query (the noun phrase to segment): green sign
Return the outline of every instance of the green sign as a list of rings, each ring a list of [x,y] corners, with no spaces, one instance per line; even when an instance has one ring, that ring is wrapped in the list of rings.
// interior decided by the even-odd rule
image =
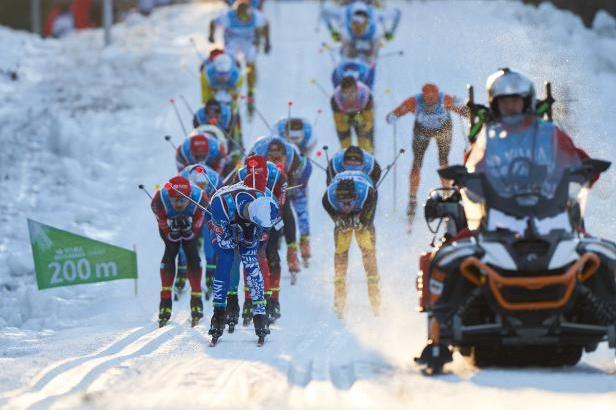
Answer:
[[[28,225],[38,286],[39,290],[51,288],[115,280],[120,279],[137,279],[137,260],[135,252],[68,232],[28,219]]]

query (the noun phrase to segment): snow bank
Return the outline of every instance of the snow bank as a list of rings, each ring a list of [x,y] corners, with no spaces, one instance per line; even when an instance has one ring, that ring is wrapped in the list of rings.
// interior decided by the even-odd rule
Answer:
[[[171,7],[156,12],[148,19],[133,15],[127,22],[113,27],[114,46],[102,48],[101,30],[82,31],[61,40],[42,40],[32,35],[0,27],[0,43],[3,49],[0,70],[17,70],[18,81],[0,73],[0,93],[3,97],[0,107],[0,139],[3,147],[0,153],[0,189],[3,198],[0,208],[0,327],[55,328],[82,323],[84,308],[92,319],[106,308],[100,304],[117,295],[128,295],[131,285],[116,282],[37,292],[26,221],[30,218],[68,230],[125,247],[132,247],[134,238],[130,238],[132,209],[138,204],[147,213],[148,199],[135,188],[139,182],[156,183],[144,171],[143,165],[154,151],[169,150],[162,142],[162,134],[171,132],[180,135],[177,124],[161,126],[173,119],[167,100],[177,92],[178,77],[193,85],[194,79],[180,70],[180,62],[190,56],[192,65],[197,66],[188,39],[172,39],[166,49],[151,41],[162,31],[169,30],[177,10]],[[143,144],[143,135],[150,135],[152,144]],[[173,162],[169,160],[167,175],[173,173]]]

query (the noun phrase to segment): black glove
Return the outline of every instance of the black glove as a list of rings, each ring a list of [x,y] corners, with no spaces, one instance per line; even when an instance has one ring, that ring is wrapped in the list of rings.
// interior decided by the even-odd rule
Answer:
[[[352,218],[349,216],[344,215],[346,216],[339,216],[335,221],[335,228],[341,230],[348,230],[352,228]]]
[[[269,53],[271,50],[271,45],[269,41],[267,42],[266,42],[264,46],[264,50],[265,54],[269,54]]]
[[[213,43],[215,42],[214,35],[212,32],[208,37],[209,44],[210,43],[214,44]]]
[[[358,215],[354,215],[351,219],[351,225],[352,229],[361,229],[363,226],[362,221],[361,223],[360,216]]]

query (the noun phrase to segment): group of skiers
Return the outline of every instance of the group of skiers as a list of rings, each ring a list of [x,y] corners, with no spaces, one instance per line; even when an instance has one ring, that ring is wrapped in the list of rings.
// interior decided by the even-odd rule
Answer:
[[[177,176],[170,179],[153,197],[152,206],[165,247],[160,273],[162,286],[159,319],[161,327],[170,319],[174,291],[178,296],[188,280],[191,290],[191,313],[194,326],[203,317],[201,247],[206,260],[206,300],[212,299],[214,310],[209,331],[214,345],[226,327],[233,332],[241,314],[244,326],[253,321],[260,344],[269,332],[269,324],[281,317],[280,298],[281,267],[280,244],[283,237],[287,247],[287,263],[292,285],[296,283],[301,257],[304,267],[308,267],[311,256],[307,187],[314,163],[325,170],[327,187],[322,197],[322,206],[334,223],[334,308],[340,318],[344,318],[346,307],[346,278],[350,245],[354,235],[360,248],[367,281],[369,300],[374,314],[378,316],[380,308],[379,272],[377,266],[375,220],[379,184],[396,161],[383,172],[374,155],[374,75],[381,45],[393,38],[400,20],[400,12],[369,1],[352,1],[322,10],[322,16],[334,40],[340,42],[340,63],[335,67],[331,78],[335,89],[330,101],[340,149],[330,157],[326,145],[327,166],[321,166],[310,158],[316,145],[311,123],[304,118],[288,115],[273,125],[271,135],[259,138],[249,150],[244,148],[239,103],[244,99],[249,117],[255,111],[256,59],[260,46],[266,54],[271,50],[268,20],[260,10],[262,2],[239,0],[209,24],[209,41],[215,43],[216,28],[224,29],[224,47],[214,48],[200,66],[202,106],[193,116],[194,129],[176,151]],[[385,116],[386,123],[394,125],[398,118],[408,113],[415,114],[412,144],[414,157],[411,171],[407,213],[411,224],[415,213],[422,161],[431,138],[437,141],[440,167],[447,167],[452,138],[451,112],[473,118],[473,110],[457,98],[441,91],[436,84],[426,83],[418,94],[407,99]],[[528,89],[518,90],[513,86],[490,92],[491,110],[505,118],[509,108],[519,108],[513,115],[522,115],[534,110],[535,97],[532,82]],[[244,305],[240,312],[239,302],[240,265],[243,265]],[[507,105],[511,96],[522,101],[521,107]],[[247,93],[243,94],[244,72],[247,78]],[[515,72],[503,71],[504,78]]]
[[[209,331],[214,345],[227,327],[232,334],[241,315],[245,326],[252,321],[261,345],[269,331],[269,325],[281,317],[280,294],[281,270],[280,243],[284,237],[287,249],[287,263],[292,285],[296,283],[301,261],[307,268],[311,257],[307,188],[312,169],[309,157],[316,143],[312,134],[312,126],[305,118],[287,116],[274,125],[272,135],[259,138],[250,149],[244,149],[239,104],[242,99],[244,71],[247,79],[246,107],[249,115],[253,113],[256,82],[256,58],[258,45],[263,44],[266,54],[271,49],[267,19],[259,9],[261,3],[241,0],[211,22],[209,40],[214,43],[216,27],[224,27],[224,47],[213,48],[199,68],[203,106],[195,112],[192,119],[194,129],[176,149],[177,174],[155,193],[152,206],[165,247],[160,271],[162,288],[159,310],[159,325],[164,326],[171,317],[173,300],[179,300],[186,283],[190,283],[192,325],[197,325],[203,316],[201,245],[205,259],[205,300],[212,300],[214,309]],[[243,266],[244,304],[240,312],[239,300],[240,266]]]

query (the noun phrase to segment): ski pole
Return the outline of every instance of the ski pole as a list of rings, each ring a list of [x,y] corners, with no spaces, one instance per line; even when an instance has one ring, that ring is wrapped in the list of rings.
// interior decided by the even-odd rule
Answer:
[[[173,148],[175,151],[177,148],[177,146],[173,143],[172,138],[171,136],[167,135],[163,137]]]
[[[312,124],[312,127],[313,129],[317,127],[316,126],[320,117],[321,113],[322,115],[322,110],[320,109],[318,109]]]
[[[330,99],[330,96],[325,89],[316,79],[312,78],[310,81],[310,83],[316,86],[326,98]]]
[[[266,126],[271,133],[273,133],[273,130],[266,118],[264,117],[262,113],[256,106],[257,105],[253,105],[253,107],[255,111],[262,121]],[[247,100],[250,104],[251,101],[248,101],[248,97],[244,96],[242,98]]]
[[[311,158],[309,157],[307,157],[310,161],[312,163],[317,167],[325,172],[327,172],[327,169],[324,167],[322,165]]]
[[[200,80],[199,76],[193,72],[188,70],[187,66],[184,62],[181,66],[182,70],[183,71],[185,72],[195,79]]]
[[[399,50],[395,51],[392,51],[380,54],[379,57],[380,58],[387,58],[395,56],[403,56],[404,54],[404,50]]]
[[[324,41],[322,44],[322,49],[320,50],[326,50],[328,53],[333,64],[336,65],[336,57],[335,57],[333,48],[326,43]]]
[[[153,197],[145,187],[143,184],[139,184],[138,187],[141,190],[152,200],[153,200]]]
[[[291,118],[291,114],[292,110],[293,101],[290,100],[288,103],[288,110],[287,123],[287,127],[289,126],[288,123],[289,122]]]
[[[397,168],[394,168],[393,173],[393,209],[394,213],[396,211],[397,197]],[[397,125],[395,122],[393,125],[393,153],[395,156],[398,151],[397,144]]]
[[[189,113],[192,117],[195,113],[191,106],[188,102],[184,95],[180,94],[180,98],[183,102],[184,105],[189,112]]]
[[[189,40],[195,52],[200,60],[200,61],[204,61],[205,59],[205,58],[201,52],[199,50],[196,45],[195,41],[193,37],[189,37],[191,38]]]
[[[396,163],[401,154],[402,154],[406,151],[404,149],[400,149],[391,164],[390,164],[386,167],[386,171],[385,173],[377,183],[375,187],[377,189],[384,180]]]
[[[330,148],[326,145],[325,145],[321,148],[323,149],[325,153],[327,166],[326,171],[328,180],[332,178],[331,177],[329,170],[330,167],[329,166],[330,162],[328,152],[328,148]]]
[[[188,135],[187,131],[184,124],[183,123],[175,102],[175,101],[173,98],[169,100],[174,109],[177,119],[180,124],[183,131],[185,135]]]

